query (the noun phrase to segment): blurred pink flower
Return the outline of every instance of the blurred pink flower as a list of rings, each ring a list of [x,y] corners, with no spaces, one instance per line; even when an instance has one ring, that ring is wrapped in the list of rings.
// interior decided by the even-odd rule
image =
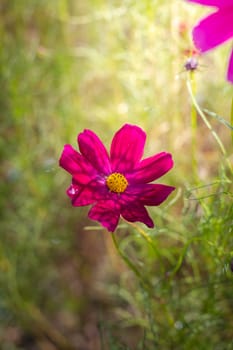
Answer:
[[[76,151],[71,145],[65,145],[59,163],[62,167],[72,175],[72,183],[66,192],[72,201],[73,206],[80,206],[93,205],[88,214],[89,218],[98,221],[105,227],[112,232],[116,229],[120,216],[130,222],[140,221],[152,228],[154,224],[147,211],[145,205],[152,206],[156,206],[162,203],[175,188],[173,187],[161,184],[149,184],[169,171],[174,164],[170,153],[162,152],[151,157],[141,160],[143,154],[146,137],[145,132],[137,126],[133,125],[125,124],[113,137],[109,154],[101,141],[93,131],[89,130],[85,130],[78,135],[78,143],[80,152]]]
[[[202,20],[194,27],[193,32],[193,38],[195,45],[201,52],[205,52],[219,45],[233,37],[233,0],[188,0],[188,1],[197,3],[201,4],[205,6],[212,6],[217,8],[217,10]],[[233,84],[233,49],[230,56],[227,78]]]

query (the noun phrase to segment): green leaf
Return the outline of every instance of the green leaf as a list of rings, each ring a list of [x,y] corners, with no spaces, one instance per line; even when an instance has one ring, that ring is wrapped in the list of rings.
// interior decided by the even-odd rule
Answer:
[[[231,124],[229,123],[223,118],[215,113],[210,111],[207,109],[203,109],[204,112],[208,115],[215,118],[216,119],[220,122],[224,124],[226,126],[233,131],[233,125],[231,120]]]

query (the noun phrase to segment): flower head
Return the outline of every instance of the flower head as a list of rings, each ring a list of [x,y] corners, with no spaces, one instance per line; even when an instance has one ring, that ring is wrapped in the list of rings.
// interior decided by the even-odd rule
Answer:
[[[233,37],[233,0],[188,0],[188,1],[197,3],[201,4],[205,6],[212,6],[218,8],[214,12],[202,20],[194,27],[193,32],[193,38],[195,45],[201,52],[205,52],[210,50],[230,39]],[[233,49],[230,56],[228,69],[227,78],[233,84]]]
[[[195,71],[198,67],[198,60],[194,57],[189,57],[186,61],[184,65],[185,70],[190,71]]]
[[[78,135],[79,152],[74,149],[71,145],[65,145],[59,163],[62,167],[72,175],[72,182],[66,193],[71,199],[73,206],[79,206],[92,205],[88,214],[89,218],[98,221],[111,232],[115,230],[118,224],[120,216],[130,222],[140,221],[151,228],[155,226],[144,205],[152,206],[156,206],[162,203],[174,189],[174,187],[161,184],[151,184],[151,182],[157,179],[169,171],[173,165],[172,156],[168,153],[162,152],[151,157],[141,160],[143,154],[146,137],[145,132],[137,126],[126,124],[114,135],[109,154],[104,145],[95,133],[90,130],[85,130]]]

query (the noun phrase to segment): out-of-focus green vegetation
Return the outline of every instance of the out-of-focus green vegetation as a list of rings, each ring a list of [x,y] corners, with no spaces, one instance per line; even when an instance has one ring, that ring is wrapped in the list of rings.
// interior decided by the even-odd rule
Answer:
[[[191,122],[191,114],[195,119],[195,113],[186,83],[190,77],[183,67],[188,57],[187,52],[193,48],[190,36],[192,26],[204,11],[198,7],[178,0],[154,1],[52,0],[2,0],[0,6],[0,25],[1,41],[0,60],[1,108],[0,151],[1,157],[0,210],[0,343],[3,350],[30,349],[48,350],[59,349],[95,350],[146,349],[176,349],[231,350],[233,333],[233,282],[230,267],[233,257],[233,205],[231,189],[232,174],[229,169],[232,153],[231,130],[209,114],[207,118],[227,151],[224,157],[212,134],[198,115],[196,129]],[[97,224],[86,219],[87,208],[72,208],[65,192],[71,178],[57,165],[64,143],[76,144],[77,134],[85,128],[93,129],[109,146],[113,133],[125,122],[139,124],[148,134],[146,156],[165,150],[173,154],[176,166],[161,182],[178,186],[175,194],[160,207],[149,209],[156,223],[156,230],[145,230],[142,225],[132,226],[122,221],[115,235],[117,245],[122,255],[131,261],[136,271],[136,275],[120,257],[110,235]],[[200,106],[223,117],[229,122],[232,93],[232,88],[224,79],[229,48],[228,44],[202,57],[198,57],[199,67],[193,75],[192,85]]]

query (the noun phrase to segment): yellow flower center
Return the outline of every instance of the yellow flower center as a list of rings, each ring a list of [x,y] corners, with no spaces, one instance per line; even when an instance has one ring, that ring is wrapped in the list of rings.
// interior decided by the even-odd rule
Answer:
[[[107,177],[106,182],[107,186],[111,192],[120,193],[124,192],[126,189],[128,185],[128,182],[124,175],[123,175],[120,173],[114,172],[116,173],[113,173]]]

